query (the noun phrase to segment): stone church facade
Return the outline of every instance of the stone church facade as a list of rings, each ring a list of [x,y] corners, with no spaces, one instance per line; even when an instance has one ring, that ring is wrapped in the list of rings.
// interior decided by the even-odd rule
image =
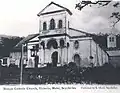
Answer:
[[[105,39],[104,37],[105,42],[104,43],[100,43],[100,38],[96,35],[94,33],[94,35],[84,31],[76,29],[77,28],[72,28],[71,24],[72,24],[71,18],[73,17],[74,13],[73,13],[68,9],[60,5],[53,2],[49,3],[44,9],[37,14],[39,18],[39,32],[35,34],[31,34],[26,37],[18,43],[15,47],[15,51],[11,51],[9,57],[5,57],[1,59],[3,67],[4,66],[9,66],[11,63],[20,66],[21,58],[24,65],[26,65],[26,68],[30,68],[41,67],[47,66],[47,64],[51,64],[54,67],[58,66],[62,66],[71,62],[75,62],[77,66],[84,67],[97,66],[101,66],[106,63],[110,63],[111,64],[115,67],[120,67],[120,61],[119,63],[120,57],[120,43],[119,45],[120,38],[119,34],[115,34],[116,30],[112,29],[110,35],[109,33]],[[25,48],[26,51],[22,51],[21,47]],[[20,48],[20,50],[16,52],[16,48]],[[94,38],[96,37],[99,38],[99,40]],[[80,23],[75,23],[78,24]]]
[[[59,66],[67,64],[70,62],[75,62],[77,66],[86,67],[91,66],[91,64],[95,66],[100,66],[107,62],[108,62],[108,57],[106,52],[93,40],[92,35],[86,32],[70,27],[71,22],[70,19],[72,15],[72,12],[68,9],[60,5],[53,2],[50,3],[50,4],[46,6],[43,10],[38,13],[39,21],[39,50],[37,54],[37,55],[39,58],[38,67],[42,67],[47,65],[47,63],[51,63],[53,67],[54,66]]]
[[[71,18],[73,15],[73,13],[68,9],[60,5],[53,2],[49,3],[44,9],[37,14],[37,15],[39,18],[39,33],[29,35],[19,42],[16,46],[20,46],[22,45],[27,47],[27,57],[24,63],[26,63],[26,67],[28,68],[41,67],[47,66],[47,64],[51,64],[54,67],[58,66],[62,66],[71,62],[77,63],[76,64],[77,66],[84,67],[97,66],[101,66],[106,63],[108,62],[108,54],[100,45],[93,37],[93,34],[88,33],[81,30],[76,29],[71,27]],[[24,50],[23,53],[21,54],[24,54]],[[78,24],[80,23],[75,23]]]

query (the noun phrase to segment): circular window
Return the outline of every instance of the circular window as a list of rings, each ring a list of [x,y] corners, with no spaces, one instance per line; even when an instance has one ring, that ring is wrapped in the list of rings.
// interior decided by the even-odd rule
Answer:
[[[74,43],[75,50],[76,49],[80,48],[79,47],[79,42],[76,40]]]

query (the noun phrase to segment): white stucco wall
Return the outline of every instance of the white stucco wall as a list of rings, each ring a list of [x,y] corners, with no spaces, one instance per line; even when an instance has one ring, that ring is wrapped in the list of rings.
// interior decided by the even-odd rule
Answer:
[[[92,55],[94,55],[93,62],[95,66],[101,66],[106,63],[108,63],[108,56],[106,52],[98,45],[100,44],[95,43],[95,41],[90,42],[92,43]]]
[[[68,27],[68,24],[70,24],[70,16],[67,11],[64,11],[62,12],[55,13],[51,14],[53,13],[46,15],[41,15],[39,18],[39,29],[40,35],[49,35],[59,33],[57,34],[62,33],[66,33],[64,32],[68,33],[68,29],[67,31]],[[55,30],[49,30],[50,22],[50,20],[53,18],[55,21]],[[60,29],[58,29],[58,21],[61,20],[62,20],[62,26],[64,26]],[[43,23],[46,22],[47,24],[47,30],[43,31]]]
[[[34,57],[31,56],[31,50],[33,47],[34,46],[37,44],[39,44],[39,40],[38,42],[30,42],[26,45],[28,46],[27,49],[27,56],[28,62],[27,63],[27,67],[32,67],[32,69],[35,65]],[[38,50],[37,55],[39,55],[39,51]],[[33,40],[34,40],[34,39],[33,38]],[[31,39],[31,41],[32,41],[32,40]]]
[[[40,50],[39,51],[40,55],[39,60],[40,64],[43,65],[47,63],[51,63],[52,61],[52,60],[51,56],[53,52],[57,51],[58,53],[58,64],[61,64],[61,66],[64,62],[68,62],[67,61],[66,54],[67,56],[66,52],[66,50],[67,52],[66,47],[61,49],[61,48],[54,49],[52,46],[50,49],[47,49],[47,44],[49,40],[54,39],[57,41],[58,47],[61,45],[59,44],[61,39],[65,40],[64,44],[65,42],[65,46],[67,41],[65,38],[65,36],[59,36],[57,37],[43,38],[40,40],[40,44],[43,40],[45,43],[45,51],[41,45],[40,46]],[[62,64],[61,63],[62,61]]]
[[[89,40],[82,40],[82,38],[80,39],[76,38],[78,39],[75,39],[71,40],[70,45],[70,50],[69,48],[70,54],[69,52],[70,57],[68,58],[70,58],[69,62],[74,62],[74,56],[75,54],[79,54],[79,55],[81,59],[80,66],[84,66],[90,64],[88,62],[89,50],[90,52],[89,45]],[[77,40],[79,41],[79,48],[77,49],[74,48],[74,41]]]
[[[39,18],[40,24],[39,22],[40,27],[40,29],[39,27],[40,33],[41,35],[47,32],[49,32],[46,34],[52,34],[56,33],[56,31],[59,33],[61,33],[58,28],[58,21],[61,20],[62,20],[63,24],[63,28],[64,28],[66,27],[65,22],[66,17],[65,19],[66,15],[65,16],[66,12],[61,12],[63,13],[57,13],[46,15],[44,15],[40,16],[40,20]],[[51,30],[51,33],[49,29],[50,24],[50,20],[53,18],[55,21],[55,29],[57,30]],[[45,31],[43,31],[43,23],[46,22],[47,24],[47,30]],[[65,30],[61,30],[63,31]],[[63,32],[63,33],[64,33],[65,32]]]
[[[93,62],[94,66],[102,66],[105,62],[109,61],[106,59],[108,59],[107,54],[102,50],[101,49],[92,39],[92,37],[86,37],[80,38],[74,39],[76,38],[71,39],[67,37],[67,38],[63,40],[67,40],[64,42],[69,42],[69,46],[70,44],[69,48],[67,48],[65,47],[61,49],[61,48],[56,49],[52,48],[43,50],[41,47],[40,52],[40,62],[41,64],[52,63],[52,61],[51,56],[54,51],[57,51],[58,53],[58,64],[65,65],[63,64],[68,64],[70,62],[74,62],[74,55],[77,54],[79,55],[81,59],[80,64],[81,67],[86,67],[91,66],[91,62],[92,64]],[[78,40],[79,42],[79,48],[77,49],[74,48],[74,44],[75,40]],[[64,37],[55,37],[56,40],[58,44],[58,48],[59,46],[59,40]],[[40,41],[45,41],[45,46],[50,38],[45,38]],[[92,58],[94,59],[90,59],[90,56],[94,57]],[[91,43],[91,47],[90,45]]]
[[[81,58],[80,66],[83,67],[85,67],[90,66],[91,62],[92,64],[93,62],[94,66],[101,66],[105,63],[108,62],[108,57],[105,51],[104,51],[98,46],[99,45],[95,43],[94,40],[93,41],[91,37],[87,38],[89,37],[85,38],[87,39],[83,38],[69,40],[72,41],[70,43],[70,47],[68,55],[69,53],[69,62],[74,62],[74,56],[75,54],[79,54]],[[79,41],[79,46],[80,44],[79,49],[75,49],[73,45],[74,45],[74,41],[77,40]],[[90,56],[94,57],[92,58],[94,59],[90,59]],[[90,45],[91,43],[91,47]]]
[[[19,65],[21,56],[21,52],[12,52],[10,53],[9,64],[14,63],[16,64],[14,65],[18,65],[19,68]],[[23,52],[23,59],[27,59],[27,52]],[[24,64],[25,64],[25,63],[24,62]]]

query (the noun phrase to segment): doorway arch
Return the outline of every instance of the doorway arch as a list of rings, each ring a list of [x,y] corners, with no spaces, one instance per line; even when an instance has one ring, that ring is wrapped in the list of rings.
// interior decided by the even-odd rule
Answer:
[[[58,62],[58,52],[56,51],[54,52],[53,52],[51,56],[52,62],[53,67],[56,67]]]
[[[78,67],[79,65],[80,67],[80,63],[81,59],[79,55],[80,54],[75,54],[74,57],[74,61]]]
[[[55,50],[56,49],[58,48],[58,44],[56,40],[57,39],[53,39],[53,38],[49,40],[47,44],[47,49],[50,49],[52,46]]]

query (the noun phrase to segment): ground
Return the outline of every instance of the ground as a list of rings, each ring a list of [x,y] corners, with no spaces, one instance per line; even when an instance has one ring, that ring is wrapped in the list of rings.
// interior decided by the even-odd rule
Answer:
[[[71,84],[75,83],[84,84],[120,84],[120,68],[114,68],[112,65],[108,64],[103,65],[105,66],[97,67],[81,68],[77,67],[74,63],[71,63],[71,64],[59,67],[53,67],[35,68],[28,68],[23,70],[23,84]],[[1,67],[0,82],[0,84],[19,84],[20,82],[20,68],[13,68]]]

